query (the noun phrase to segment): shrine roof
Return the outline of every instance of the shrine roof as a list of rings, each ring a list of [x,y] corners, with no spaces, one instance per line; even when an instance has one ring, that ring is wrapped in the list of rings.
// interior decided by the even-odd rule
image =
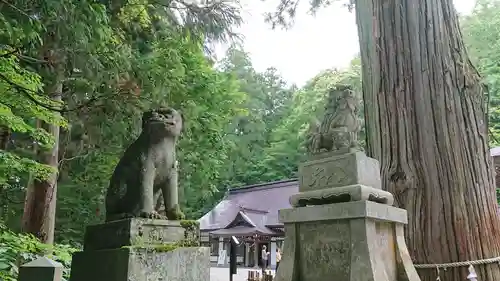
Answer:
[[[500,147],[494,147],[490,149],[490,155],[493,157],[500,156]]]
[[[217,230],[210,232],[212,235],[223,236],[247,236],[255,234],[262,235],[273,235],[274,231],[267,229],[267,228],[263,230],[255,227],[239,226],[237,226],[232,228],[226,229],[225,228]]]
[[[205,231],[210,231],[216,235],[233,235],[253,233],[264,234],[271,234],[275,232],[266,226],[277,226],[282,225],[278,219],[278,210],[292,207],[289,202],[289,197],[298,192],[298,179],[285,180],[259,184],[251,185],[230,189],[226,197],[210,211],[198,220],[200,224],[200,230]],[[243,231],[247,233],[239,233]]]

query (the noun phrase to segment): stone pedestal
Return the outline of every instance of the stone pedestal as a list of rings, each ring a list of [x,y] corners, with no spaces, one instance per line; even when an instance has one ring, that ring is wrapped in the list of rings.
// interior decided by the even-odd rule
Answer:
[[[126,219],[87,227],[84,244],[84,251],[75,253],[72,260],[70,281],[167,281],[171,280],[182,281],[206,281],[210,275],[210,253],[209,248],[196,246],[196,242],[199,237],[199,229],[197,225],[188,222],[141,219]]]
[[[409,256],[404,239],[403,227],[407,220],[405,210],[386,205],[368,201],[351,202],[280,210],[280,219],[284,223],[286,236],[284,246],[282,260],[276,276],[276,281],[301,281],[305,280],[326,281],[334,280],[349,281],[420,281]]]
[[[403,228],[407,221],[406,210],[393,207],[393,195],[381,189],[378,162],[359,151],[343,154],[323,154],[300,166],[300,192],[290,198],[290,203],[296,208],[280,210],[280,221],[284,223],[286,234],[282,258],[275,281],[302,281],[306,280],[323,281],[420,281],[409,255],[405,242]]]

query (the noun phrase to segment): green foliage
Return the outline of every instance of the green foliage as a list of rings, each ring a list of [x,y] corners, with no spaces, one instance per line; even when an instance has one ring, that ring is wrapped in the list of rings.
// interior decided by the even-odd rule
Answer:
[[[290,106],[293,93],[295,87],[287,85],[276,69],[270,68],[262,73],[255,72],[248,56],[244,51],[232,48],[228,52],[220,67],[229,75],[239,80],[240,91],[247,93],[248,97],[245,103],[246,111],[234,116],[230,125],[226,130],[228,140],[232,140],[236,145],[228,160],[233,165],[229,166],[231,178],[229,185],[249,184],[267,181],[262,176],[262,162],[265,156],[264,149],[269,146],[272,133],[282,118],[286,118],[286,113]]]
[[[20,265],[29,262],[38,258],[45,253],[52,252],[47,257],[62,264],[64,267],[64,277],[69,278],[72,253],[78,250],[67,245],[57,245],[53,246],[42,243],[32,235],[18,234],[12,232],[7,229],[0,220],[0,280],[9,281],[16,281]]]
[[[2,173],[0,176],[0,186],[10,185],[10,183],[18,181],[15,176],[19,174],[30,174],[34,177],[40,179],[45,179],[49,177],[54,172],[54,168],[50,166],[39,163],[28,158],[19,157],[18,155],[4,151],[0,151],[0,170]]]
[[[240,7],[238,2],[224,0],[222,1],[215,1],[196,4],[180,1],[173,0],[168,2],[143,0],[135,0],[118,3],[115,1],[103,1],[108,7],[113,17],[117,17],[122,24],[124,23],[129,26],[125,28],[127,33],[137,40],[143,46],[138,48],[143,51],[148,49],[148,41],[154,41],[155,33],[150,31],[159,30],[164,28],[175,29],[175,32],[184,36],[196,37],[195,41],[203,38],[207,43],[228,42],[239,38],[239,35],[233,30],[242,23]]]
[[[40,76],[22,67],[21,67],[19,59],[9,53],[13,50],[9,47],[5,49],[0,49],[0,90],[1,94],[0,107],[0,127],[7,128],[10,132],[25,134],[29,136],[33,142],[36,142],[41,149],[47,149],[52,147],[55,141],[49,133],[41,128],[36,128],[32,121],[35,118],[53,124],[57,124],[63,127],[67,125],[66,121],[57,114],[39,104],[45,104],[49,106],[58,106],[39,93],[41,86]],[[12,181],[18,181],[19,177],[27,173],[31,173],[36,179],[44,179],[54,172],[53,169],[26,157],[2,151],[0,153],[0,185],[4,188],[8,187]]]
[[[280,0],[274,10],[265,14],[265,21],[271,24],[273,29],[278,27],[289,28],[293,26],[295,18],[297,13],[297,9],[303,4],[307,5],[308,9],[308,14],[315,15],[317,11],[323,8],[326,8],[333,5],[345,7],[350,11],[354,10],[355,4],[355,0],[313,0],[305,2],[301,2],[300,0],[294,1]]]
[[[16,0],[0,12],[1,38],[8,44],[0,50],[0,69],[5,77],[0,77],[0,89],[8,94],[0,103],[0,125],[13,132],[5,141],[16,144],[7,146],[8,153],[2,151],[0,169],[2,183],[14,182],[16,187],[0,194],[0,200],[4,206],[2,215],[14,228],[18,228],[22,207],[23,186],[27,184],[28,176],[46,177],[54,173],[54,169],[37,162],[33,141],[41,148],[59,144],[57,225],[56,240],[76,244],[83,238],[84,227],[101,219],[103,199],[108,180],[123,150],[137,136],[141,111],[150,107],[167,104],[182,109],[186,122],[184,136],[179,145],[181,161],[181,182],[185,183],[184,189],[209,195],[216,189],[218,174],[226,157],[228,143],[223,140],[225,124],[240,110],[245,94],[237,91],[238,87],[235,80],[213,69],[211,62],[204,56],[205,42],[226,41],[236,37],[232,29],[241,23],[238,7],[226,2],[197,5],[173,1],[166,6],[156,1],[100,1],[101,5],[93,1],[32,1]],[[44,130],[36,126],[36,119],[65,128],[56,141]],[[44,92],[59,82],[63,87],[63,102],[53,102]]]

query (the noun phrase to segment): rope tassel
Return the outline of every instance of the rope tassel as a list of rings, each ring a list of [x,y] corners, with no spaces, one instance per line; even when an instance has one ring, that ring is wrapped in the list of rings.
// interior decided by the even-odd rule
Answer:
[[[474,268],[472,264],[470,265],[469,265],[468,269],[469,271],[469,275],[468,273],[467,279],[471,281],[477,281],[477,275]]]
[[[436,281],[441,281],[440,276],[440,272],[439,267],[436,267],[437,272],[437,276]]]

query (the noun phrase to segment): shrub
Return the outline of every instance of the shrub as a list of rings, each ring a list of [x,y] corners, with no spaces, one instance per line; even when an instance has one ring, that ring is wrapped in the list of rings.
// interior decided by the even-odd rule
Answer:
[[[0,280],[5,281],[16,281],[18,276],[19,266],[25,263],[29,262],[38,258],[46,253],[51,253],[47,257],[62,264],[64,267],[64,278],[68,279],[69,277],[72,253],[78,250],[68,245],[55,244],[54,246],[41,243],[37,238],[32,235],[15,233],[11,231],[0,221]]]

